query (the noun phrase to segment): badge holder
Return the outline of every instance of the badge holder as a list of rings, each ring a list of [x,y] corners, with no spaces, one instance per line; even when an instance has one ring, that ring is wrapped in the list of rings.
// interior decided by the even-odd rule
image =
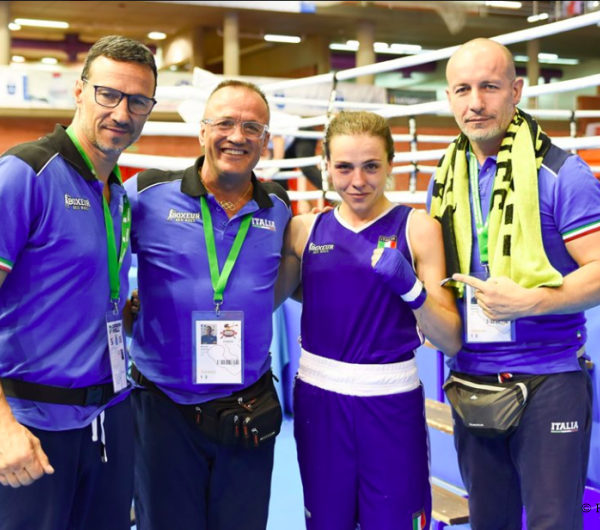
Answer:
[[[515,322],[508,320],[492,320],[487,317],[479,305],[475,296],[475,289],[469,285],[465,284],[464,323],[465,321],[465,342],[470,343],[515,342]],[[485,273],[478,272],[474,273],[469,274],[483,280],[487,279]]]
[[[475,296],[475,289],[465,283],[464,321],[465,325],[465,342],[471,343],[515,342],[515,321],[501,320],[492,320],[487,317],[479,305]],[[469,182],[473,204],[473,210],[479,250],[479,258],[486,271],[472,272],[469,274],[484,281],[489,277],[488,237],[489,233],[489,214],[484,223],[479,190],[479,172],[477,160],[475,154],[469,152]],[[491,201],[488,210],[491,210]]]
[[[193,371],[193,381],[197,384],[242,384],[244,371],[243,360],[243,348],[244,316],[242,311],[209,311],[192,311],[192,342],[194,350],[193,355],[194,364]]]
[[[106,316],[107,335],[113,386],[114,391],[116,394],[128,386],[127,376],[127,360],[123,321],[117,307],[115,309],[107,311]]]

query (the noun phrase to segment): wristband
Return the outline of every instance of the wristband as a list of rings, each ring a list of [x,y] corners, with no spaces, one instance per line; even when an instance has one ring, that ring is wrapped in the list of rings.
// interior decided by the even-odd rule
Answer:
[[[410,291],[400,296],[407,304],[412,310],[418,309],[425,303],[427,296],[426,290],[422,283],[419,279],[416,279],[415,283]]]

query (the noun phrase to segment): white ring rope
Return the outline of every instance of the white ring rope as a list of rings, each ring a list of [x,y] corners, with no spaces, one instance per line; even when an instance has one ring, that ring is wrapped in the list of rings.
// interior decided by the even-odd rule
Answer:
[[[197,137],[199,133],[199,125],[192,123],[147,121],[141,134],[148,136],[165,136],[188,137]],[[523,108],[523,110],[539,118],[545,119],[600,118],[600,110],[577,110],[573,111],[557,109],[531,109]],[[292,136],[297,138],[322,139],[325,134],[321,131],[307,131],[276,127],[269,130],[272,135]],[[455,136],[441,135],[418,135],[419,141],[437,143],[445,143],[451,141]],[[412,116],[428,113],[414,104],[412,109],[407,109],[406,116]],[[412,139],[411,135],[393,135],[395,141],[402,142],[408,142]],[[553,83],[546,86],[551,87],[560,83]],[[570,90],[575,90],[582,87],[575,86]],[[446,102],[431,102],[437,105]],[[390,115],[389,117],[400,117],[397,115]],[[417,105],[431,105],[427,103]],[[384,115],[381,111],[377,114]]]
[[[271,168],[275,167],[280,168],[293,168],[311,166],[320,164],[322,156],[317,156],[297,158],[273,159],[264,159],[259,161],[256,167],[259,168]]]
[[[308,191],[300,191],[288,190],[287,192],[291,201],[308,200],[317,200],[325,197],[326,200],[338,202],[341,200],[339,195],[334,191],[328,191],[324,192],[320,190]],[[424,204],[426,199],[426,191],[418,191],[414,192],[404,191],[386,191],[385,194],[388,199],[394,203],[415,204]]]

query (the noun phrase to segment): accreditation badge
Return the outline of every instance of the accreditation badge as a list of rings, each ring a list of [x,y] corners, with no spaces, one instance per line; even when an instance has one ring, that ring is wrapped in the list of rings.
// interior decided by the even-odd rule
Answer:
[[[487,317],[479,305],[475,296],[475,288],[469,285],[465,284],[465,313],[466,343],[475,343],[506,342],[514,342],[515,338],[514,327],[514,321],[506,320],[492,320]]]
[[[244,315],[242,311],[221,311],[217,314],[213,309],[212,311],[192,311],[192,342],[194,350],[193,355],[194,364],[193,369],[193,381],[197,384],[243,384],[243,331]]]
[[[108,346],[114,392],[117,393],[128,386],[127,375],[127,359],[123,323],[120,313],[111,310],[106,313],[106,319]]]

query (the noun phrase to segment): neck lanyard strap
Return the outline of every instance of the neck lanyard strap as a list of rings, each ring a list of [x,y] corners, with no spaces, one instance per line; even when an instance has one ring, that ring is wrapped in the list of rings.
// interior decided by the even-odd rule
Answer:
[[[478,242],[481,262],[485,265],[488,263],[488,241],[489,213],[484,224],[483,219],[479,189],[479,170],[475,154],[469,150],[469,181],[471,189]]]
[[[245,215],[242,221],[226,260],[222,270],[219,274],[219,269],[213,228],[212,219],[205,196],[201,196],[200,201],[206,247],[210,270],[212,284],[214,292],[214,300],[217,313],[223,301],[223,294],[232,270],[239,255],[243,243],[246,237],[253,214],[251,213]]]
[[[129,243],[131,228],[131,207],[126,195],[123,195],[123,212],[121,224],[121,243],[118,259],[113,221],[107,200],[102,193],[103,212],[104,216],[107,246],[107,254],[110,290],[110,298],[116,309],[117,308],[120,296],[120,279],[119,274],[122,267]],[[72,127],[70,126],[65,130],[77,149],[91,172],[96,175],[95,169],[91,161],[78,140]],[[121,175],[119,167],[116,164],[113,170],[120,183],[122,181]]]

